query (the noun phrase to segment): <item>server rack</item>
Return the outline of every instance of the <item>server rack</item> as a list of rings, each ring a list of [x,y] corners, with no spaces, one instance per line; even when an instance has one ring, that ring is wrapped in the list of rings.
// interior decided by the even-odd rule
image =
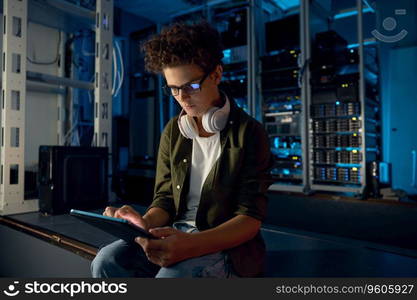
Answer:
[[[270,138],[271,150],[275,158],[275,165],[271,172],[276,182],[270,186],[270,190],[298,192],[308,192],[308,181],[307,177],[308,171],[307,153],[308,148],[306,130],[306,92],[304,83],[306,79],[305,67],[307,60],[305,49],[305,2],[301,1],[300,5],[295,13],[265,24],[265,33],[266,55],[261,58],[261,64],[262,70],[260,74],[262,80],[263,118],[265,127]]]
[[[362,0],[358,0],[353,3],[353,8],[349,10],[351,14],[356,13],[357,38],[358,44],[348,46],[336,32],[332,31],[320,32],[316,34],[315,43],[313,50],[310,42],[306,44],[308,56],[312,58],[312,63],[309,67],[309,79],[307,83],[308,95],[308,131],[310,148],[309,153],[309,186],[315,191],[349,192],[361,196],[365,196],[369,172],[369,165],[379,160],[380,154],[379,115],[378,70],[369,70],[365,64],[365,55],[363,25],[363,9]],[[325,17],[326,21],[330,19],[335,20],[335,13],[330,10]],[[343,61],[325,61],[330,57],[340,57]],[[372,66],[377,67],[377,50],[374,48],[375,60]],[[320,39],[326,40],[330,45],[318,45]],[[307,33],[307,41],[312,40],[310,27]],[[373,82],[366,79],[368,73],[373,74]],[[307,2],[311,16],[311,9],[318,9]]]

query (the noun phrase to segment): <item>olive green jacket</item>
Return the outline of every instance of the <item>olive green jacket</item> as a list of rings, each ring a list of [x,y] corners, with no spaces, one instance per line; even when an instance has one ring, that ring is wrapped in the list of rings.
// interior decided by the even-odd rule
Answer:
[[[262,125],[243,111],[230,99],[230,112],[226,127],[220,133],[221,154],[209,173],[202,188],[200,201],[196,217],[196,227],[201,231],[218,226],[237,215],[247,215],[262,221],[266,217],[267,201],[266,191],[271,183],[270,170],[272,166],[272,158],[267,135]],[[186,197],[188,190],[192,153],[192,140],[182,136],[177,125],[178,115],[168,122],[162,134],[158,152],[154,198],[150,207],[158,207],[167,211],[171,217],[171,223],[179,217],[186,207]],[[234,248],[225,250],[229,253],[235,271],[241,276],[252,277],[260,275],[264,268],[265,246],[259,231],[255,238]]]

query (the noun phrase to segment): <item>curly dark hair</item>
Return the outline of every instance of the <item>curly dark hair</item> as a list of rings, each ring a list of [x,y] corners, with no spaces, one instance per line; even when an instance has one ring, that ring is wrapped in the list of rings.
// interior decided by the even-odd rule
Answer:
[[[161,73],[165,67],[173,67],[181,65],[192,64],[198,65],[205,72],[211,72],[217,65],[222,64],[223,53],[223,49],[219,32],[205,21],[194,24],[175,23],[168,27],[162,29],[161,33],[153,36],[141,46],[145,54],[145,66],[146,70],[155,73]]]

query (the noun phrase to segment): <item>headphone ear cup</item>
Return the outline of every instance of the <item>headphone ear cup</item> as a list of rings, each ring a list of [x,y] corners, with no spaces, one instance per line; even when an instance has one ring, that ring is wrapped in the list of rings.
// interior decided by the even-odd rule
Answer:
[[[178,124],[180,131],[184,137],[191,139],[194,139],[198,134],[198,129],[196,124],[193,118],[188,116],[189,115],[184,115],[180,117],[179,120]]]
[[[226,125],[230,110],[230,105],[229,100],[226,95],[226,101],[223,107],[219,108],[220,107],[213,107],[208,110],[203,116],[202,121],[202,125],[203,127],[207,132],[214,133],[218,132],[224,129]]]
[[[220,109],[217,107],[212,107],[203,115],[202,120],[202,125],[205,131],[209,132],[210,133],[215,133],[219,130],[214,126],[213,121],[213,115]]]
[[[215,111],[212,116],[212,125],[215,130],[220,131],[224,129],[226,125],[229,113],[230,112],[223,110],[225,109],[220,109],[216,111]]]

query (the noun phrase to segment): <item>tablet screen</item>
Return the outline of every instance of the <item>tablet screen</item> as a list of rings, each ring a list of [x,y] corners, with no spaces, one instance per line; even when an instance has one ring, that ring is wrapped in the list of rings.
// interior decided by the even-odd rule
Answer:
[[[71,209],[70,214],[71,215],[86,223],[102,230],[112,235],[129,242],[133,241],[137,237],[141,237],[155,239],[155,237],[146,231],[142,228],[124,219],[117,218],[105,216],[98,214],[85,211]]]

